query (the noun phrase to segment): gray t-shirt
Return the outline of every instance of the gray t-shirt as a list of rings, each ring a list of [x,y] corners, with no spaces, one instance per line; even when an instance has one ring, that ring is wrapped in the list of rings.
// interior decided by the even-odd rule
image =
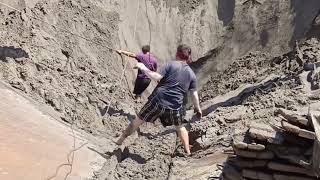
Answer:
[[[194,73],[187,63],[182,61],[172,61],[167,63],[160,69],[160,73],[163,77],[158,85],[153,92],[149,99],[158,103],[165,108],[172,109],[177,109],[181,107],[183,102],[183,98],[188,91],[192,91],[196,90],[197,86],[196,77]]]

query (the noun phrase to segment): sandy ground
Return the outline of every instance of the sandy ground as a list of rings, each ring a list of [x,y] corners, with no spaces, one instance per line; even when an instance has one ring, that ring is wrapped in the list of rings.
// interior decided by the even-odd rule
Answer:
[[[73,149],[73,136],[70,128],[65,124],[59,122],[40,110],[37,106],[9,88],[7,88],[2,84],[0,84],[0,96],[1,100],[0,105],[0,130],[1,134],[0,151],[0,179],[14,180],[27,179],[46,179],[54,175],[57,167],[61,164],[68,163],[67,158],[68,153]],[[86,133],[75,131],[76,148],[86,143],[82,148],[75,152],[75,156],[73,164],[73,170],[68,179],[78,180],[92,177],[94,170],[100,169],[105,161],[105,159],[95,152],[88,148],[95,147],[84,137]],[[63,179],[66,174],[69,170],[71,166],[62,166],[55,179]]]

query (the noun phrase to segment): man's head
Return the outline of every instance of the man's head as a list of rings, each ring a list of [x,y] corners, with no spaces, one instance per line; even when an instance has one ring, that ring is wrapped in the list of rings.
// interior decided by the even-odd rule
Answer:
[[[145,54],[149,52],[150,52],[150,46],[149,45],[146,45],[142,46],[142,52]]]
[[[191,49],[188,45],[184,44],[182,44],[178,46],[176,54],[176,59],[179,60],[186,61],[187,63],[191,63],[192,61],[191,53]]]

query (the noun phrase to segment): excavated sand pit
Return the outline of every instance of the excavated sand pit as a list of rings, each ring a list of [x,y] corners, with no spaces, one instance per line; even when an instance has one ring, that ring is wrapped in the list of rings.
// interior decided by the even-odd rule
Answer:
[[[320,0],[290,0],[286,1],[244,0],[185,0],[160,1],[152,0],[93,0],[26,0],[1,1],[22,11],[20,13],[0,4],[0,39],[0,81],[10,85],[15,91],[2,87],[0,107],[0,128],[3,139],[0,152],[6,159],[0,162],[0,179],[43,179],[52,174],[59,163],[65,162],[73,142],[69,126],[73,123],[80,144],[88,141],[89,144],[77,151],[75,164],[69,179],[90,179],[94,180],[117,179],[185,179],[249,178],[260,179],[261,162],[257,162],[258,169],[252,166],[243,168],[233,166],[229,170],[231,158],[239,155],[239,151],[233,149],[238,138],[243,141],[237,144],[246,152],[250,146],[249,159],[258,156],[250,151],[262,148],[260,129],[254,132],[249,144],[244,144],[252,123],[262,127],[267,125],[286,128],[302,136],[311,138],[310,133],[289,124],[281,123],[282,119],[277,115],[278,108],[296,112],[319,100],[319,76],[317,68],[320,55],[320,47],[318,39]],[[182,42],[191,45],[195,62],[191,65],[198,77],[201,103],[205,116],[199,121],[192,117],[192,110],[188,111],[186,127],[190,130],[190,140],[193,156],[188,158],[184,157],[182,147],[172,127],[164,128],[159,123],[143,125],[138,132],[128,139],[123,146],[119,147],[112,142],[135,116],[135,112],[143,103],[136,104],[130,95],[137,70],[132,69],[134,62],[126,58],[122,59],[107,47],[127,49],[136,52],[145,44],[150,43],[152,52],[159,58],[159,66],[173,58],[176,46]],[[45,104],[51,107],[55,113],[51,114],[55,120],[42,113],[45,106],[37,104]],[[263,177],[273,179],[265,173],[275,169],[279,164],[270,164],[271,169],[265,171]],[[277,178],[293,177],[291,173],[277,174]],[[144,96],[144,102],[156,84],[151,85]],[[276,134],[272,131],[268,132],[269,138]],[[222,175],[230,172],[233,176],[226,177]],[[307,158],[315,157],[309,151]],[[22,94],[32,101],[23,98],[18,94]],[[126,66],[125,77],[121,73]],[[293,47],[298,39],[298,48]],[[277,163],[282,158],[274,157]],[[313,131],[312,126],[304,130]],[[37,166],[44,167],[39,172]],[[5,137],[14,137],[13,141]],[[36,162],[34,166],[25,166]],[[276,142],[281,140],[270,138]]]

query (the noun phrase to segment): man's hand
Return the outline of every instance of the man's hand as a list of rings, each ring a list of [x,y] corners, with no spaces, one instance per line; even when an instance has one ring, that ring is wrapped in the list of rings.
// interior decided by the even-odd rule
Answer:
[[[123,51],[121,50],[116,50],[117,53],[121,55]]]
[[[132,58],[136,58],[136,54],[133,53],[128,51],[120,50],[116,50],[116,51],[119,55],[123,55],[122,54]]]
[[[200,107],[199,98],[197,91],[193,91],[191,94],[194,107],[196,114],[199,119],[202,117],[202,111]]]

